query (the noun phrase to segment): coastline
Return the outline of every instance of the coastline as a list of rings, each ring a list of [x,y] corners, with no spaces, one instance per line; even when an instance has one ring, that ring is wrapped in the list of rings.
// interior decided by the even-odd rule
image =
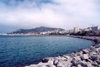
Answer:
[[[88,36],[68,36],[70,37],[79,38],[93,41],[94,43],[95,44],[89,47],[90,48],[83,49],[79,51],[70,53],[71,54],[61,55],[63,56],[53,57],[45,58],[42,60],[40,60],[42,61],[37,64],[34,64],[27,66],[24,67],[100,67],[100,37],[90,36],[92,37]]]

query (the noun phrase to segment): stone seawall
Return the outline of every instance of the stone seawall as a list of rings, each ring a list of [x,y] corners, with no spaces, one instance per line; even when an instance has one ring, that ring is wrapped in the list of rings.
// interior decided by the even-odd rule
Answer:
[[[94,41],[95,44],[89,48],[81,50],[77,52],[75,52],[61,56],[55,57],[43,58],[45,59],[41,60],[41,62],[37,64],[33,64],[29,66],[24,66],[27,67],[100,67],[100,37],[95,37],[91,36],[93,37],[85,36],[70,36],[72,37],[85,39]]]

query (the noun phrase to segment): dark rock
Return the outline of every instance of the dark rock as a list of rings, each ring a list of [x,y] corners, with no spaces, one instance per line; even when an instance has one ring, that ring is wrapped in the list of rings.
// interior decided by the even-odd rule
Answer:
[[[99,67],[97,63],[93,62],[92,65],[96,67]]]
[[[55,59],[53,63],[53,65],[55,65],[56,66],[58,62],[59,61]]]
[[[83,67],[88,67],[86,63],[84,62],[80,62],[79,64]]]
[[[83,52],[82,50],[83,54],[87,54],[88,52],[88,50],[83,50]]]
[[[95,42],[96,45],[98,42],[98,40],[96,39],[92,40]]]
[[[84,60],[87,62],[89,62],[89,60],[87,59]]]
[[[42,62],[44,63],[46,63],[50,60],[48,59],[43,59]]]
[[[93,61],[95,61],[99,58],[95,55],[91,56],[90,55],[90,59]]]
[[[99,60],[95,61],[99,64],[97,65],[100,65],[100,61]]]
[[[73,53],[69,55],[72,57],[75,57],[75,53]]]
[[[79,64],[75,61],[73,60],[71,61],[72,65],[73,66],[77,66]]]
[[[82,63],[81,65],[84,67],[88,67],[87,64]]]
[[[89,53],[90,56],[97,55],[97,52],[95,51],[93,51]]]
[[[92,46],[90,49],[91,51],[95,51],[96,48]]]
[[[99,48],[100,46],[100,44],[98,44],[94,46],[96,47],[94,48]]]

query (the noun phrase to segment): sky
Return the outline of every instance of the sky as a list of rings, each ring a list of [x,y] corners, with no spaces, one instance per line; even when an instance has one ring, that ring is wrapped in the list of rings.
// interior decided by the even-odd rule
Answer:
[[[22,28],[26,29],[42,26],[50,27],[54,27],[68,29],[72,29],[74,27],[78,27],[83,28],[92,26],[96,26],[100,25],[100,0],[0,0],[0,33],[12,32],[13,31],[17,29],[22,29]]]

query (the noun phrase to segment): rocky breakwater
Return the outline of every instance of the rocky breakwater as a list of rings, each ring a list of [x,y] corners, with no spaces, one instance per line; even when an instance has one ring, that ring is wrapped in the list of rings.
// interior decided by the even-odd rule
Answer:
[[[100,67],[100,37],[93,37],[83,36],[85,37],[81,36],[72,36],[75,37],[85,39],[91,40],[95,42],[95,44],[89,48],[81,50],[77,52],[74,52],[70,54],[66,54],[66,55],[56,57],[44,58],[41,62],[37,64],[33,64],[29,66],[24,66],[27,67]]]

